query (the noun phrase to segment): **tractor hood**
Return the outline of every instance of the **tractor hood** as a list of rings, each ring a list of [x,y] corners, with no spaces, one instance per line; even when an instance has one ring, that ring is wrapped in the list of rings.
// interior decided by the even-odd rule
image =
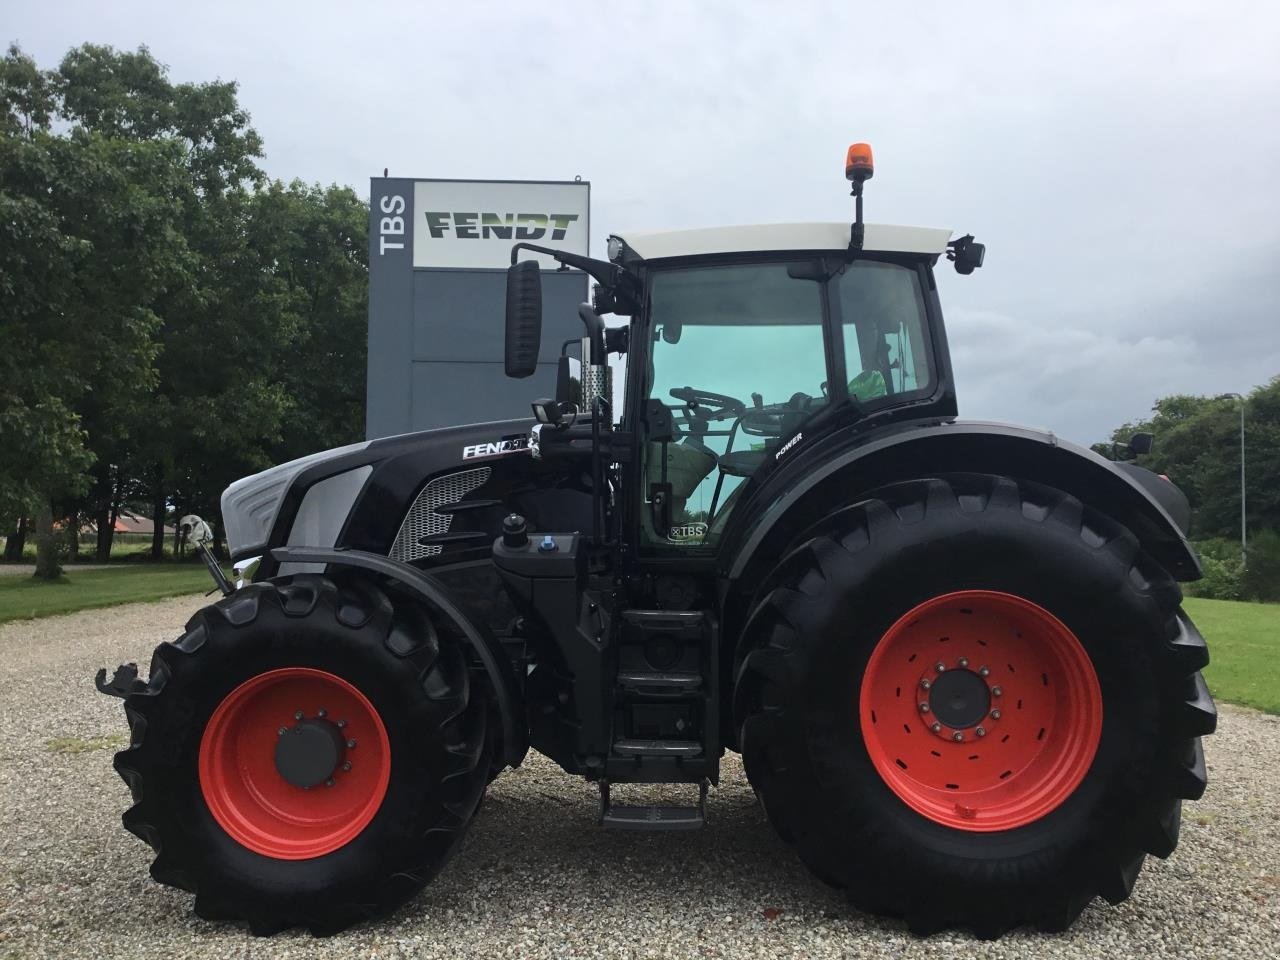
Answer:
[[[260,555],[284,545],[358,549],[409,560],[487,550],[508,505],[506,498],[513,488],[532,489],[544,485],[553,485],[562,478],[559,471],[543,466],[529,455],[528,437],[534,421],[524,419],[467,425],[412,433],[340,447],[283,464],[234,482],[221,495],[222,520],[233,560]],[[455,514],[439,512],[460,498],[485,500],[484,507]],[[455,536],[439,543],[421,544],[422,537],[466,531],[483,531],[485,536]],[[525,514],[536,514],[536,508],[526,505]]]

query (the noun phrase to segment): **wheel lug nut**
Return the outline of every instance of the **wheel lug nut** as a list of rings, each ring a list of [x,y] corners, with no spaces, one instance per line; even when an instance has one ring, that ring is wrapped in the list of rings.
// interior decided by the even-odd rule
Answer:
[[[323,708],[318,710],[317,715],[318,718],[325,718],[327,715],[327,710]]]
[[[994,697],[998,697],[1002,696],[1002,690],[1000,686],[996,686],[992,688],[991,692]]]
[[[943,673],[946,669],[946,665],[940,661],[935,664],[935,670],[939,673]]]
[[[304,714],[301,710],[294,713],[294,720],[300,721],[304,719]]]
[[[932,732],[936,733],[940,732],[941,728],[941,723],[935,722],[931,724],[930,728]]]
[[[962,657],[958,659],[958,666],[961,668],[967,668],[969,664],[968,658]]]
[[[350,761],[345,761],[342,765],[341,769],[346,772],[348,772],[352,769],[352,765]]]
[[[953,741],[958,742],[962,742],[965,736],[960,732],[958,731],[954,733],[953,732],[952,737]]]
[[[993,709],[990,713],[991,718],[994,720],[999,720],[1002,715],[1000,709]]]
[[[983,677],[988,676],[990,672],[988,667],[984,666],[981,666],[978,671],[979,675]]]
[[[346,741],[346,747],[350,749],[354,749],[357,745],[356,739],[350,739]]]
[[[345,728],[347,725],[347,720],[339,720],[336,724],[339,729]]]
[[[931,687],[931,683],[929,679],[925,678],[920,680],[920,687],[926,690]]]
[[[928,713],[930,709],[929,703],[925,702],[921,702],[919,705],[919,709],[921,713]]]
[[[987,732],[984,727],[978,726],[975,730],[975,734],[979,737],[985,737]]]
[[[325,787],[333,787],[335,784],[335,780],[331,777],[325,781]]]
[[[287,733],[288,728],[282,726],[278,730],[278,735],[282,736]]]

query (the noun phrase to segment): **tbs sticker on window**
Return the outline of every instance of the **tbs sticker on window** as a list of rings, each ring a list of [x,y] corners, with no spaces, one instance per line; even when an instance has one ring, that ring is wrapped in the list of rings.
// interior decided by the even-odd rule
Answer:
[[[672,525],[668,534],[669,541],[684,543],[691,542],[704,542],[709,526],[703,522],[693,522],[684,524]]]

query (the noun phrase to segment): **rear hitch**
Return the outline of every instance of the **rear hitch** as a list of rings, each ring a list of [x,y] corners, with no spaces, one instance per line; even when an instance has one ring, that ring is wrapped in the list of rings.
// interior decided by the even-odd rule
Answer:
[[[95,677],[95,686],[100,693],[125,700],[129,695],[147,690],[147,683],[138,678],[138,669],[136,663],[127,663],[117,667],[112,678],[108,682],[106,668],[100,668]]]

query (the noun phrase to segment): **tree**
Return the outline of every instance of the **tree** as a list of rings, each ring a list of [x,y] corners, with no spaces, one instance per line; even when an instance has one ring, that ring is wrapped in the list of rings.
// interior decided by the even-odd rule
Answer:
[[[38,576],[56,576],[59,572],[51,554],[54,505],[72,503],[91,488],[89,469],[109,477],[115,454],[143,415],[145,394],[154,386],[160,303],[168,291],[182,286],[190,263],[181,229],[183,150],[173,139],[133,140],[80,125],[66,103],[72,88],[60,74],[42,74],[14,47],[6,59],[7,116],[3,142],[6,223],[18,234],[6,250],[5,275],[25,288],[7,331],[6,358],[21,386],[13,407],[42,421],[34,428],[15,414],[5,434],[26,438],[25,459],[42,465],[17,493],[38,518]],[[110,511],[97,510],[100,527],[110,527]]]
[[[271,412],[279,386],[252,371],[275,347],[249,309],[254,297],[232,295],[253,287],[257,276],[246,261],[245,222],[250,186],[260,181],[261,141],[238,102],[235,82],[171,83],[166,70],[144,47],[131,53],[89,43],[67,53],[55,74],[65,116],[86,131],[121,142],[162,145],[175,150],[177,177],[169,186],[180,207],[178,226],[190,267],[184,282],[170,286],[156,305],[160,323],[154,337],[157,376],[144,392],[99,410],[89,429],[98,462],[87,507],[98,519],[100,556],[109,551],[111,523],[124,497],[150,498],[156,530],[152,556],[160,558],[166,502],[175,494],[207,503],[203,488],[246,461],[260,466],[260,447],[277,436],[277,419]],[[247,456],[237,448],[247,439],[251,449]]]
[[[1137,431],[1152,432],[1156,437],[1153,452],[1137,462],[1169,477],[1187,494],[1193,509],[1193,534],[1197,537],[1239,538],[1240,498],[1240,401],[1230,398],[1200,397],[1176,395],[1156,401],[1151,419],[1123,425],[1112,434],[1113,441],[1124,442]],[[1248,530],[1280,530],[1280,376],[1250,392],[1245,401]],[[1106,454],[1111,444],[1097,444],[1094,448]]]
[[[262,145],[230,82],[176,83],[144,47],[130,53],[87,43],[68,52],[55,71],[42,71],[14,46],[0,69],[5,109],[0,137],[0,320],[0,527],[22,531],[25,518],[38,517],[48,558],[41,571],[56,573],[52,525],[55,518],[93,517],[98,527],[97,556],[106,560],[122,503],[149,505],[156,528],[152,555],[162,556],[164,523],[169,510],[217,518],[219,492],[233,479],[276,462],[354,440],[362,434],[367,300],[367,207],[350,189],[266,182],[257,165]]]

